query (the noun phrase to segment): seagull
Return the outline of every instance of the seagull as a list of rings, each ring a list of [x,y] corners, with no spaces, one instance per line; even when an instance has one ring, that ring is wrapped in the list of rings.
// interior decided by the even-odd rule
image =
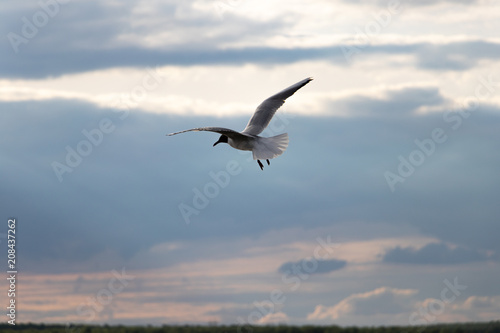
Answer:
[[[252,151],[254,160],[256,160],[262,171],[264,167],[260,160],[266,160],[267,164],[270,165],[269,159],[275,158],[283,153],[288,146],[289,141],[288,134],[286,133],[271,137],[264,137],[258,136],[269,124],[276,111],[282,106],[287,98],[291,96],[298,90],[314,79],[309,77],[296,83],[268,98],[259,105],[243,131],[239,132],[230,129],[219,127],[201,127],[168,134],[170,136],[192,131],[208,131],[221,134],[218,140],[213,144],[214,148],[218,143],[226,143],[236,149],[247,151]]]

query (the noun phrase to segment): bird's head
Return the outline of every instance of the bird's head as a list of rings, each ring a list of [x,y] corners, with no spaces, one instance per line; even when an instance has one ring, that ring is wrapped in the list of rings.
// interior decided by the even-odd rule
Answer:
[[[221,135],[217,142],[216,142],[213,144],[214,148],[217,144],[222,143],[228,143],[228,137],[225,135]]]

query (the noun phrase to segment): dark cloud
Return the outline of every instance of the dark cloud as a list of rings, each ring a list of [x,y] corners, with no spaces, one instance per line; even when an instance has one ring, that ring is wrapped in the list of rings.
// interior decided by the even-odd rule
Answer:
[[[399,116],[408,116],[408,114],[414,113],[420,106],[435,106],[442,105],[446,100],[441,94],[437,88],[433,87],[408,87],[396,90],[389,90],[386,96],[368,97],[370,96],[354,96],[333,101],[328,108],[338,112],[342,112],[351,116],[366,116],[381,117],[390,116],[394,117]]]
[[[175,50],[148,49],[139,47],[119,47],[110,49],[98,50],[82,49],[78,50],[70,49],[61,50],[55,53],[47,49],[41,50],[37,53],[10,54],[7,50],[4,54],[0,75],[4,77],[17,78],[42,78],[89,71],[123,67],[138,67],[176,65],[184,66],[201,65],[240,65],[248,63],[266,64],[270,65],[291,63],[304,60],[323,59],[336,59],[341,62],[343,58],[340,48],[336,47],[326,48],[314,48],[288,49],[257,47],[230,49],[215,49],[211,46],[204,49],[187,49],[181,47]]]
[[[169,50],[145,48],[138,46],[119,46],[110,48],[64,47],[59,50],[47,47],[17,54],[7,49],[0,52],[4,55],[1,59],[2,66],[0,72],[0,76],[12,78],[42,78],[109,68],[158,66],[173,65],[185,66],[200,65],[239,65],[251,63],[267,65],[284,64],[302,61],[319,60],[325,60],[344,65],[356,60],[360,56],[367,57],[375,55],[405,54],[414,55],[416,60],[416,68],[438,71],[443,70],[465,70],[475,66],[481,59],[497,59],[500,55],[500,45],[495,43],[477,41],[475,42],[461,42],[439,45],[429,43],[416,45],[413,47],[387,44],[367,47],[347,60],[342,51],[342,45],[312,48],[284,48],[262,47],[232,48],[219,49],[213,45],[202,48],[193,49],[182,45]]]
[[[7,78],[43,78],[110,68],[173,65],[187,66],[198,65],[239,65],[249,63],[267,65],[282,64],[319,59],[347,66],[360,57],[400,54],[414,55],[416,68],[430,70],[464,70],[474,66],[483,59],[499,59],[500,47],[498,43],[479,40],[435,44],[431,43],[384,44],[370,45],[369,41],[364,45],[355,46],[352,56],[344,56],[345,46],[341,44],[322,47],[297,47],[293,48],[261,47],[236,47],[230,45],[241,43],[242,36],[252,36],[252,40],[281,36],[283,31],[292,28],[287,20],[258,21],[234,15],[230,11],[224,15],[223,20],[217,16],[217,11],[200,12],[189,2],[181,4],[167,3],[156,8],[156,16],[152,18],[135,10],[132,2],[111,6],[98,1],[61,3],[53,17],[47,14],[47,22],[39,27],[27,28],[37,13],[46,13],[36,2],[29,6],[7,6],[1,13],[4,23],[0,29],[0,34],[7,37],[0,47],[0,76]],[[353,39],[357,40],[359,36],[353,35]]]
[[[253,62],[252,55],[257,62],[278,61],[279,57],[287,58],[286,49],[279,50],[274,54],[259,48],[241,49],[229,49],[221,44],[241,41],[241,36],[251,35],[255,38],[275,33],[288,24],[278,20],[268,21],[253,21],[243,17],[236,17],[229,12],[225,14],[223,20],[218,16],[215,7],[206,13],[201,12],[193,8],[193,0],[181,3],[168,3],[154,6],[155,14],[154,18],[135,9],[136,3],[130,1],[112,5],[97,1],[71,2],[59,5],[51,17],[45,9],[35,3],[31,6],[9,6],[1,13],[4,23],[0,29],[0,33],[7,37],[0,47],[1,67],[7,66],[8,69],[0,71],[0,76],[16,78],[41,78],[116,67],[136,67],[175,64],[179,65],[216,64],[226,63],[233,64]],[[48,18],[43,24],[35,24],[37,12]],[[144,39],[149,39],[153,45],[144,44]]]
[[[494,59],[499,56],[500,48],[500,44],[477,40],[475,41],[469,41],[450,43],[444,45],[426,44],[419,48],[417,55],[418,66],[425,69],[432,70],[465,70],[475,66],[481,59]]]
[[[366,45],[350,46],[343,45],[344,52],[347,52],[349,62],[354,62],[360,57],[365,57],[385,55],[399,55],[404,54],[413,56],[415,60],[414,65],[416,68],[435,71],[443,71],[448,70],[461,71],[469,69],[477,65],[482,60],[492,60],[497,59],[500,54],[500,44],[495,42],[480,40],[468,40],[445,43],[420,42],[403,45],[397,44]],[[359,36],[354,34],[352,39],[356,40]]]
[[[297,275],[298,274],[322,274],[327,273],[344,268],[346,266],[347,262],[343,260],[332,259],[330,260],[318,260],[310,258],[308,258],[295,262],[287,262],[283,264],[279,267],[278,272],[285,274]]]
[[[453,248],[444,243],[430,243],[419,249],[417,249],[410,247],[403,248],[399,246],[389,250],[383,255],[383,261],[388,263],[401,264],[422,264],[439,265],[458,264],[481,261],[492,259],[491,256],[484,252],[471,249],[459,246]]]

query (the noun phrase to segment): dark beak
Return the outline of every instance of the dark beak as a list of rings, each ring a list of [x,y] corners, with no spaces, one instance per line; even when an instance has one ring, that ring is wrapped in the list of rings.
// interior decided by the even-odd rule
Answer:
[[[213,144],[214,148],[217,144],[222,143],[228,143],[228,137],[224,135],[221,135],[218,140],[218,141]]]

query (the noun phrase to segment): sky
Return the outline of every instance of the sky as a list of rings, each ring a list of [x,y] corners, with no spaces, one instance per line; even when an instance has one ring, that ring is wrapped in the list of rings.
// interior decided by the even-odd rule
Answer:
[[[500,3],[486,0],[359,0],[355,1],[193,0],[179,1],[5,0],[0,10],[0,163],[1,251],[7,256],[7,219],[16,218],[17,322],[64,323],[71,332],[81,324],[161,325],[166,324],[235,324],[246,333],[255,325],[283,323],[294,325],[414,325],[499,319],[500,307],[500,204],[500,38]],[[262,135],[289,134],[289,149],[261,171],[249,152],[240,152],[226,145],[213,146],[219,135],[202,131],[169,137],[165,134],[201,126],[222,126],[242,131],[259,102],[308,76],[315,79],[287,100]],[[3,295],[10,288],[6,280],[0,283]],[[7,272],[5,256],[0,263]]]

